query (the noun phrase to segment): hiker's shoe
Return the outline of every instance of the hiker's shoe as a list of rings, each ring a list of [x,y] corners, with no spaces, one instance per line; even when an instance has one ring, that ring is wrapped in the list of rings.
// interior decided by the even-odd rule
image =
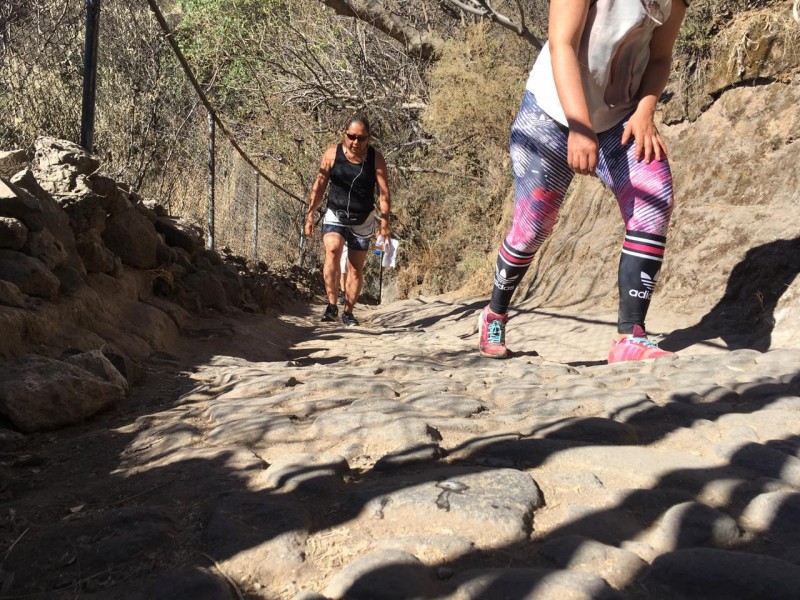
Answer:
[[[505,329],[508,318],[508,315],[501,315],[491,312],[488,306],[478,316],[479,346],[480,354],[487,357],[500,359],[508,357],[508,351],[505,344]]]
[[[347,327],[358,326],[359,322],[354,316],[351,312],[343,312],[342,319],[342,323]]]
[[[672,355],[675,353],[660,349],[656,343],[648,338],[642,327],[635,325],[632,335],[619,339],[613,340],[609,353],[608,360],[609,364],[618,362],[648,360]]]
[[[335,322],[338,315],[338,309],[336,305],[328,303],[326,307],[325,311],[320,321],[327,322]]]

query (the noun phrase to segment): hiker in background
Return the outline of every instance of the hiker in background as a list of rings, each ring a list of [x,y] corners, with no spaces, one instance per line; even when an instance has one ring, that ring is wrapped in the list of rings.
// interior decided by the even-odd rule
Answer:
[[[360,324],[352,313],[363,284],[363,270],[369,244],[375,230],[375,188],[378,187],[378,199],[380,234],[387,242],[390,238],[389,218],[391,205],[386,162],[382,154],[370,145],[370,127],[367,118],[359,115],[349,119],[344,128],[342,142],[329,147],[323,155],[318,174],[312,187],[305,225],[306,236],[313,236],[315,213],[329,184],[328,203],[323,219],[322,231],[325,256],[323,274],[328,302],[321,321],[335,321],[338,315],[337,300],[340,282],[340,261],[345,244],[348,250],[344,306],[342,321],[346,327]]]
[[[611,346],[608,362],[655,358],[669,355],[646,336],[645,318],[664,256],[666,235],[673,207],[672,179],[664,142],[654,124],[655,106],[668,81],[674,46],[689,0],[550,0],[548,40],[531,70],[522,104],[511,130],[510,148],[515,184],[515,210],[511,228],[498,252],[491,302],[479,316],[479,350],[484,357],[505,358],[508,354],[505,335],[511,298],[543,242],[550,234],[570,182],[575,174],[597,176],[615,195],[626,227],[618,273],[619,298],[618,333]]]

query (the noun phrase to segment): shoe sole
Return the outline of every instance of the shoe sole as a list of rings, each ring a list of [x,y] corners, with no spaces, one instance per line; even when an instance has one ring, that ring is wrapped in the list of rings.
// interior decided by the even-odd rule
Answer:
[[[647,362],[661,359],[669,357],[673,355],[666,355],[668,356],[653,357],[647,358],[629,359],[610,361],[612,360],[607,360],[607,364],[618,364],[628,362]]]
[[[509,358],[509,354],[510,354],[508,350],[503,354],[502,355],[496,354],[491,354],[479,349],[479,354],[484,357],[495,359],[505,359]]]

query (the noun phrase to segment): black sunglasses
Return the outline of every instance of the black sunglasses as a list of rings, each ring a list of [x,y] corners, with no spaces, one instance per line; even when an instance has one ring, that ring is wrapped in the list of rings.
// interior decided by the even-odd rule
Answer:
[[[358,140],[359,142],[363,142],[367,140],[369,136],[370,135],[360,135],[349,133],[350,132],[345,132],[346,137],[351,141],[355,141]]]

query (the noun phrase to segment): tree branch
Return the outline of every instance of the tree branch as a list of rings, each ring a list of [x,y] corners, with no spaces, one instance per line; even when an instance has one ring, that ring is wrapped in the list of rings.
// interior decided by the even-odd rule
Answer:
[[[467,179],[474,181],[480,181],[480,178],[471,176],[461,173],[435,168],[431,168],[411,166],[401,166],[391,163],[386,165],[390,169],[395,169],[403,173],[420,173],[437,174]]]
[[[524,16],[521,5],[518,3],[521,21],[517,23],[493,9],[486,0],[444,0],[452,5],[466,12],[494,22],[512,31],[540,50],[544,44],[529,30],[525,24]]]
[[[340,15],[358,19],[371,25],[396,40],[402,42],[410,53],[423,59],[427,60],[432,58],[438,53],[441,43],[430,35],[421,32],[400,18],[384,8],[378,0],[318,0]]]

